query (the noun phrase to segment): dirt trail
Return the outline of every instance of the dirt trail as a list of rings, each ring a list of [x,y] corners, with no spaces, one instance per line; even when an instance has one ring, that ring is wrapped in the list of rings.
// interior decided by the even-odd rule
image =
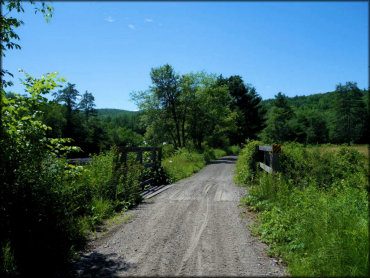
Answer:
[[[246,220],[240,216],[242,210],[238,206],[240,198],[245,192],[245,188],[237,187],[233,182],[233,172],[236,156],[227,156],[213,162],[191,177],[174,184],[168,189],[151,199],[145,201],[133,211],[131,220],[118,228],[107,236],[95,242],[93,248],[80,259],[74,266],[76,276],[89,277],[154,276],[278,276],[286,275],[283,268],[272,259],[267,257],[263,250],[267,247],[256,239],[251,237],[246,226]]]

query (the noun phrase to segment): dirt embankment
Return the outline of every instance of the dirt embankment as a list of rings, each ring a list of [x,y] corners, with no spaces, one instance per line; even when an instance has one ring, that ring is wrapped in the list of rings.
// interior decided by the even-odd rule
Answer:
[[[267,257],[264,251],[266,246],[250,235],[246,226],[246,220],[240,216],[242,209],[238,206],[240,198],[245,192],[245,188],[237,187],[233,182],[233,169],[236,160],[236,156],[228,156],[213,162],[193,176],[177,183],[153,198],[145,201],[131,212],[132,217],[129,221],[115,229],[102,238],[93,242],[90,251],[85,253],[82,257],[74,266],[75,275],[85,277],[156,276],[278,276],[285,275],[284,269],[273,259]]]

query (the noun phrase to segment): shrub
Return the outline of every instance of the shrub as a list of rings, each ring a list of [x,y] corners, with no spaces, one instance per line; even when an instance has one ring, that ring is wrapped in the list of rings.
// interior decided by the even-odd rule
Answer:
[[[232,146],[228,146],[226,149],[226,151],[227,155],[238,155],[240,151],[240,147],[238,145],[234,145]]]
[[[194,173],[198,172],[198,171],[205,166],[206,162],[203,155],[199,153],[191,152],[183,148],[176,151],[175,155],[172,156],[162,161],[162,165],[165,170],[167,175],[168,175],[171,182],[175,182],[179,180],[190,176]]]
[[[93,155],[93,162],[86,165],[77,172],[78,167],[74,167],[74,174],[65,182],[73,184],[71,189],[74,193],[73,200],[78,208],[75,213],[76,216],[83,216],[88,218],[87,221],[89,229],[94,229],[97,224],[100,224],[103,219],[109,217],[112,211],[121,211],[137,204],[142,200],[140,195],[141,189],[139,185],[141,181],[141,174],[144,167],[136,163],[134,158],[128,159],[126,166],[120,164],[120,155],[114,146],[110,151],[107,151],[98,155]],[[104,208],[104,213],[98,208]]]
[[[246,184],[254,180],[258,169],[257,162],[260,156],[259,155],[258,146],[263,143],[259,141],[246,141],[247,145],[241,150],[235,167],[235,177],[234,179],[237,184]]]

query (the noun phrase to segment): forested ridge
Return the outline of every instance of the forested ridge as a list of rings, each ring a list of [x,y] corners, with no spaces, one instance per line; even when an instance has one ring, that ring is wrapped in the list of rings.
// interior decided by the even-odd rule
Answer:
[[[172,108],[166,114],[161,106],[149,99],[151,91],[133,93],[142,111],[130,111],[118,109],[96,109],[93,93],[87,92],[81,94],[75,89],[75,85],[68,83],[65,88],[54,93],[54,100],[43,102],[41,120],[52,128],[47,133],[49,138],[72,138],[73,144],[81,148],[82,152],[69,156],[85,156],[109,149],[112,145],[129,146],[138,146],[146,144],[158,145],[162,142],[172,143],[176,147],[183,147],[189,144],[201,150],[201,144],[206,141],[213,147],[224,147],[228,145],[242,144],[246,138],[261,139],[267,142],[282,143],[288,141],[294,141],[306,144],[342,143],[366,143],[368,128],[368,91],[358,89],[355,83],[348,82],[344,85],[338,84],[335,92],[289,97],[279,92],[274,99],[262,100],[252,85],[245,83],[239,75],[226,77],[203,73],[182,76],[182,83],[187,78],[192,78],[194,92],[186,91],[188,87],[180,90]],[[163,70],[166,66],[173,70],[171,66],[166,65],[153,70]],[[7,93],[8,98],[12,98],[12,93]],[[177,111],[179,117],[173,121]],[[209,82],[206,87],[201,82]]]

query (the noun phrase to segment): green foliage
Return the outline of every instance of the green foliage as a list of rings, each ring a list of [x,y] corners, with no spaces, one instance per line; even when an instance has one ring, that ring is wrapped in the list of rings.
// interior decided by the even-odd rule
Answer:
[[[241,148],[237,145],[231,145],[233,146],[228,146],[226,149],[226,151],[227,155],[238,155],[240,152]]]
[[[357,150],[346,147],[341,148],[333,154],[324,152],[308,151],[301,145],[296,143],[284,144],[280,155],[281,171],[272,175],[262,171],[256,171],[254,180],[248,179],[243,170],[251,171],[243,149],[237,163],[236,181],[249,184],[248,194],[241,202],[250,209],[259,211],[259,221],[254,224],[252,228],[253,232],[260,235],[264,242],[268,242],[270,246],[269,252],[279,257],[288,264],[288,269],[293,276],[366,276],[369,269],[368,258],[369,248],[368,225],[368,198],[367,181],[368,169],[365,167],[363,157]],[[245,149],[250,150],[256,145],[255,141],[249,143]],[[252,160],[251,151],[248,156]]]
[[[162,159],[165,159],[169,157],[174,155],[176,151],[176,150],[173,144],[165,144],[164,146],[163,144],[162,151]]]
[[[75,198],[79,208],[79,214],[82,216],[88,216],[95,217],[94,212],[91,210],[93,201],[101,200],[107,204],[112,210],[119,211],[137,204],[141,201],[140,193],[141,189],[139,186],[141,174],[143,166],[136,164],[133,159],[128,161],[126,166],[119,164],[120,155],[115,147],[112,150],[93,156],[93,161],[92,163],[82,167],[82,171],[78,175],[73,177],[69,182],[73,183],[73,187],[76,191]],[[110,216],[108,213],[106,216]]]
[[[63,145],[69,140],[55,139],[51,140],[46,137],[47,126],[36,118],[41,104],[45,102],[43,95],[58,86],[57,82],[63,81],[53,73],[38,79],[26,75],[26,80],[23,82],[30,97],[28,98],[15,95],[10,100],[2,93],[4,104],[1,110],[3,130],[0,139],[1,150],[0,195],[0,247],[7,252],[2,254],[2,266],[13,266],[9,268],[0,269],[1,274],[10,275],[17,273],[24,274],[47,272],[53,273],[59,267],[65,263],[72,246],[78,246],[84,240],[77,219],[72,217],[75,208],[71,202],[71,192],[64,187],[61,182],[65,173],[66,164],[62,157],[58,159],[57,155],[79,149]],[[7,263],[9,258],[7,254],[11,254],[11,264]]]
[[[170,184],[172,180],[168,175],[165,170],[163,166],[154,166],[156,167],[151,167],[144,169],[141,173],[140,180],[143,181],[147,180],[151,178],[152,182],[147,186],[158,186],[163,185]]]
[[[113,127],[108,129],[108,134],[110,141],[111,145],[124,146],[129,146],[127,147],[134,146],[138,146],[143,145],[143,140],[144,142],[143,136],[137,133],[130,129],[123,127]]]
[[[30,97],[19,96],[14,94],[8,99],[2,90],[3,105],[1,110],[2,120],[1,148],[0,195],[0,275],[22,275],[26,274],[53,275],[65,267],[71,254],[85,243],[85,228],[93,229],[105,218],[111,216],[114,211],[121,211],[140,202],[141,198],[139,185],[142,167],[130,159],[125,167],[119,163],[119,155],[116,149],[94,156],[93,164],[82,166],[69,165],[65,159],[69,152],[81,150],[77,147],[69,145],[70,139],[47,138],[47,133],[51,129],[42,122],[41,109],[45,107],[46,99],[43,95],[60,86],[58,82],[65,81],[53,73],[39,79],[33,78],[26,74],[24,84]]]
[[[230,107],[232,111],[236,112],[236,129],[229,132],[230,143],[239,145],[244,142],[248,137],[253,139],[257,138],[257,134],[264,128],[264,119],[266,111],[262,108],[261,103],[262,100],[256,91],[256,89],[249,84],[245,84],[240,76],[236,75],[224,79],[221,74],[217,79],[217,85],[227,85],[229,93],[229,97],[231,98],[231,103]]]
[[[91,208],[90,206],[91,211],[91,215],[88,219],[88,222],[90,227],[94,227],[102,223],[103,219],[113,215],[114,212],[112,204],[110,200],[106,200],[102,198],[94,199],[96,198],[94,198],[91,203]]]
[[[227,86],[223,85],[218,85],[216,75],[203,72],[186,74],[180,77],[169,64],[164,65],[164,66],[152,69],[151,76],[153,84],[148,91],[132,93],[132,98],[137,104],[142,112],[141,119],[142,126],[145,128],[145,141],[150,145],[161,145],[165,142],[174,145],[175,149],[188,146],[190,141],[193,146],[200,150],[203,142],[207,141],[210,146],[215,148],[226,147],[229,143],[228,133],[235,129],[236,112],[230,110],[230,98]]]
[[[365,115],[369,114],[366,109],[361,90],[358,88],[356,83],[347,82],[345,85],[340,84],[336,86],[335,105],[335,114],[336,118],[335,122],[335,126],[336,142],[345,142],[349,144],[357,141],[361,137],[364,132],[366,120]]]
[[[257,163],[259,156],[258,146],[263,143],[259,141],[254,141],[246,140],[246,146],[240,151],[237,162],[235,166],[235,175],[234,179],[237,184],[248,184],[254,180],[258,169]]]
[[[199,153],[194,152],[190,152],[183,148],[177,150],[174,155],[167,158],[162,161],[162,165],[166,172],[170,178],[171,182],[175,182],[181,179],[188,177],[197,172],[205,166],[206,162],[203,155]]]
[[[279,92],[275,99],[274,104],[268,114],[268,118],[266,122],[266,128],[262,132],[261,137],[265,142],[270,143],[280,143],[291,140],[294,133],[292,125],[292,120],[294,116],[293,109],[289,105],[287,100],[287,96]]]
[[[173,155],[169,156],[162,161],[162,165],[165,172],[167,176],[167,180],[172,183],[184,178],[186,178],[197,172],[205,166],[209,162],[215,159],[220,158],[226,155],[226,151],[219,149],[213,149],[203,144],[203,148],[201,151],[191,150],[184,148],[179,149],[175,151]]]
[[[25,23],[21,20],[7,15],[15,11],[19,13],[23,13],[24,9],[22,3],[24,1],[16,0],[11,0],[7,1],[1,0],[0,4],[4,10],[8,11],[5,13],[1,12],[0,19],[0,25],[1,27],[0,32],[1,43],[0,45],[1,57],[5,57],[6,50],[13,49],[21,49],[21,46],[14,41],[21,40],[17,33],[16,35],[15,29],[19,27]],[[34,6],[35,13],[41,12],[48,23],[52,17],[53,11],[53,7],[42,2],[40,6]],[[1,83],[1,91],[4,88],[13,84],[11,81],[5,81],[5,76],[8,75],[13,77],[13,74],[6,70],[2,68],[0,69]],[[35,4],[35,1],[31,1],[30,0],[31,4]]]
[[[294,113],[288,117],[284,116],[283,110],[278,109],[277,102],[279,102],[277,94],[276,99],[266,100],[262,101],[262,107],[268,111],[266,121],[267,127],[261,132],[260,137],[266,142],[275,142],[282,143],[288,141],[295,141],[306,144],[339,143],[366,143],[369,136],[369,125],[366,119],[369,116],[368,99],[369,92],[358,88],[356,83],[348,82],[344,85],[340,84],[336,86],[336,91],[323,94],[314,94],[307,96],[285,97],[285,101],[280,101],[280,108],[285,106],[290,107]]]
[[[208,147],[205,143],[203,146],[203,154],[202,152],[205,162],[208,163],[213,160],[224,156],[227,154],[225,150],[219,149],[215,149]]]
[[[118,109],[96,109],[98,114],[98,118],[104,123],[104,126],[107,126],[108,134],[110,130],[115,129],[119,127],[124,128],[130,129],[139,134],[142,135],[146,132],[140,126],[140,111],[130,111]]]
[[[143,145],[143,136],[137,132],[144,132],[138,127],[139,121],[139,116],[137,112],[124,111],[120,110],[116,111],[111,109],[95,110],[94,96],[88,92],[84,93],[80,102],[77,102],[78,91],[74,88],[75,84],[71,84],[55,94],[56,98],[54,101],[44,102],[40,108],[43,113],[39,115],[39,120],[52,128],[47,131],[47,138],[71,138],[73,141],[73,145],[79,146],[82,150],[78,155],[80,157],[86,157],[90,154],[95,154],[107,150],[113,145],[124,146],[136,146]],[[70,157],[76,157],[77,155],[70,154]],[[98,118],[98,111],[100,115]]]
[[[89,116],[94,115],[94,116],[97,115],[97,112],[94,107],[95,107],[95,102],[94,104],[95,99],[93,95],[87,91],[82,95],[82,97],[79,103],[78,108],[84,113],[86,118],[85,121],[87,121],[89,120]]]

